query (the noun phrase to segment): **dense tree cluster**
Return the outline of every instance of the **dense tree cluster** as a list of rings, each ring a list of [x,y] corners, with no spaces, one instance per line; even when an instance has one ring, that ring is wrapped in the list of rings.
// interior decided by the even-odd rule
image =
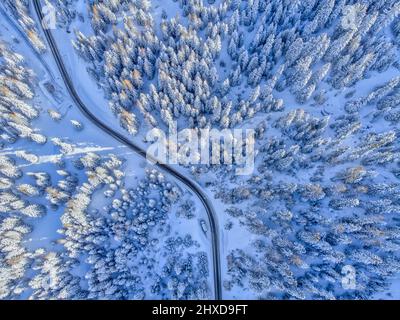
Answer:
[[[20,55],[10,51],[5,43],[0,43],[0,84],[1,88],[0,105],[1,114],[0,143],[13,143],[22,138],[29,139],[39,144],[46,143],[46,138],[31,127],[31,121],[38,117],[39,112],[32,104],[32,100],[34,96],[33,87],[34,76],[32,71],[24,66],[24,58]]]
[[[167,250],[173,250],[176,257],[169,255],[171,260],[164,267],[162,279],[154,280],[155,269],[160,262],[155,260],[155,255],[160,249],[159,239],[163,234],[168,235],[170,231],[168,216],[172,206],[181,198],[181,192],[177,187],[166,181],[162,174],[153,170],[147,171],[147,178],[141,181],[135,189],[120,189],[120,197],[115,197],[103,213],[89,210],[90,199],[94,190],[103,184],[109,187],[114,184],[121,185],[120,181],[112,174],[121,164],[115,157],[101,165],[96,167],[96,172],[88,171],[89,184],[84,184],[79,191],[67,205],[68,209],[62,217],[64,228],[62,232],[66,237],[61,241],[67,249],[71,258],[86,257],[86,261],[91,267],[89,271],[85,276],[89,288],[87,297],[91,299],[143,299],[146,295],[145,285],[150,281],[155,281],[149,294],[164,297],[169,299],[178,298],[203,298],[208,296],[207,272],[194,272],[186,265],[194,259],[189,255],[189,261],[180,261],[185,248],[193,246],[193,241],[180,239],[180,244],[174,243],[173,249],[169,246],[161,252],[166,254]],[[142,265],[146,268],[146,273],[141,275],[138,268]],[[100,180],[90,180],[91,174],[96,174]],[[177,288],[173,288],[171,283],[180,280]],[[166,272],[172,267],[174,272]],[[100,179],[101,174],[105,180]]]
[[[351,114],[359,112],[366,106],[371,105],[376,105],[377,109],[374,113],[375,120],[382,118],[387,121],[391,123],[396,124],[400,121],[400,110],[398,109],[400,105],[400,77],[395,77],[381,86],[376,88],[366,96],[357,98],[357,99],[348,101],[345,107],[347,112]]]
[[[84,22],[84,18],[82,13],[78,12],[75,7],[77,0],[46,0],[46,5],[52,5],[55,10],[56,14],[56,22],[58,27],[66,28],[67,32],[71,32],[70,27],[71,23],[77,18]]]
[[[0,221],[0,232],[2,236],[0,247],[0,288],[1,298],[28,297],[34,299],[142,299],[148,296],[163,297],[167,299],[204,299],[210,297],[209,284],[208,259],[205,253],[188,254],[188,250],[199,247],[189,234],[183,237],[171,237],[171,225],[168,217],[183,196],[180,189],[166,180],[163,174],[154,170],[148,170],[145,178],[139,182],[136,188],[126,189],[122,169],[123,161],[113,155],[102,157],[91,152],[76,160],[74,166],[79,170],[84,170],[87,182],[80,182],[75,176],[64,170],[57,170],[61,178],[56,185],[52,185],[49,175],[40,172],[28,174],[37,182],[31,185],[21,184],[16,188],[27,196],[34,197],[41,193],[45,194],[52,210],[62,207],[64,212],[61,217],[62,227],[59,231],[63,237],[56,242],[64,249],[59,251],[49,251],[43,248],[28,252],[22,241],[32,230],[24,217],[38,218],[46,212],[37,205],[29,205],[24,208],[26,202],[10,191],[1,193],[3,217]],[[112,189],[114,196],[101,211],[93,200],[99,191],[106,193]],[[170,258],[165,263],[155,258],[162,254]],[[83,267],[87,270],[78,276],[72,270]],[[10,206],[11,210],[5,211],[6,206]],[[161,273],[162,277],[154,276]]]
[[[40,35],[35,21],[31,15],[29,1],[27,0],[4,0],[4,4],[11,13],[27,37],[29,41],[38,53],[42,53],[46,51],[46,46]]]
[[[240,250],[233,250],[228,257],[229,280],[225,283],[226,289],[234,286],[249,287],[261,298],[314,299],[328,299],[349,298],[354,299],[367,298],[377,292],[386,288],[391,277],[399,273],[400,267],[399,247],[398,242],[399,228],[395,222],[399,208],[397,203],[399,184],[388,185],[371,183],[367,180],[351,184],[336,185],[302,185],[294,184],[288,188],[272,184],[261,185],[260,189],[269,191],[269,198],[261,198],[262,205],[255,203],[237,218],[253,233],[260,236],[254,245],[258,248],[254,254]],[[342,269],[349,265],[356,269],[356,286],[351,290],[343,290],[341,282],[344,276]],[[326,203],[340,214],[334,215],[324,208]],[[287,209],[274,212],[274,208],[284,205]],[[347,175],[356,175],[354,170],[348,170]]]
[[[194,215],[192,199],[184,195],[177,185],[168,182],[162,173],[150,169],[136,187],[126,183],[122,159],[113,154],[107,155],[87,152],[80,156],[74,155],[77,146],[72,137],[62,138],[55,135],[48,139],[34,127],[39,124],[39,110],[33,105],[36,101],[34,73],[26,67],[23,56],[12,52],[6,43],[0,43],[1,125],[0,140],[0,299],[142,299],[156,294],[151,289],[159,284],[159,293],[167,299],[209,298],[210,294],[207,255],[200,253],[189,253],[199,248],[189,235],[181,238],[176,232],[175,260],[164,264],[154,258],[171,249],[164,242],[171,244],[171,219],[179,217],[173,213],[176,209],[183,216],[188,216],[187,209]],[[62,225],[55,240],[48,240],[47,245],[38,248],[29,246],[33,232],[45,219],[58,214]],[[69,119],[57,109],[46,109],[52,126],[62,125]],[[57,154],[47,159],[42,158],[42,150],[49,146],[48,141],[52,143]],[[78,120],[71,120],[72,125],[81,132],[84,128]],[[43,161],[48,161],[44,170],[34,169]],[[160,274],[163,269],[164,275],[161,282],[155,275]],[[172,265],[174,272],[169,276],[167,271]],[[172,284],[177,279],[180,283],[176,289]]]
[[[33,128],[32,121],[38,117],[39,112],[32,104],[32,100],[34,96],[32,85],[34,78],[32,71],[26,68],[23,57],[9,50],[6,43],[0,43],[0,83],[2,93],[0,97],[0,105],[1,113],[0,120],[2,125],[0,129],[0,145],[2,149],[8,146],[16,143],[19,139],[24,139],[28,142],[33,142],[40,145],[46,142],[46,137]],[[19,159],[30,162],[36,162],[38,157],[34,154],[29,154],[23,151],[15,152],[16,158],[6,154],[0,155],[0,176],[1,180],[0,195],[0,213],[10,215],[25,216],[34,218],[39,217],[44,215],[46,211],[45,207],[39,203],[35,203],[34,197],[39,195],[40,191],[36,186],[26,183],[17,183],[23,176],[23,171],[19,168],[18,163]]]
[[[226,240],[238,230],[250,235],[251,242],[236,243],[227,250],[224,289],[228,292],[243,288],[261,299],[366,299],[388,288],[392,278],[400,273],[400,232],[398,216],[400,209],[400,149],[399,141],[400,101],[399,51],[400,39],[400,4],[398,0],[219,0],[174,0],[175,4],[164,1],[157,8],[148,0],[86,0],[87,14],[78,10],[76,0],[49,0],[57,9],[57,23],[69,32],[76,18],[93,30],[75,30],[73,45],[77,53],[87,64],[89,74],[102,89],[111,110],[128,134],[135,135],[148,128],[159,127],[166,132],[186,128],[227,128],[254,127],[257,140],[256,172],[248,177],[234,177],[232,167],[202,166],[189,168],[194,177],[213,189],[226,210],[218,216],[224,223]],[[102,155],[90,152],[74,157],[77,148],[72,138],[53,136],[48,138],[33,126],[40,113],[34,105],[34,75],[24,64],[24,58],[0,43],[0,148],[0,228],[0,298],[65,299],[205,299],[210,297],[210,274],[208,256],[190,235],[177,233],[170,219],[186,218],[183,223],[195,222],[195,203],[160,172],[149,169],[140,181],[128,185],[124,172],[124,160],[115,155]],[[59,239],[48,248],[30,249],[24,244],[34,225],[48,214],[48,209],[60,213]],[[39,54],[45,50],[26,0],[6,1],[5,5]],[[17,147],[29,142],[41,149],[49,140],[60,154],[48,170],[30,171],[23,165],[40,163],[40,156]],[[54,126],[63,123],[65,116],[54,106],[47,110]],[[349,269],[354,270],[354,281],[348,289],[343,282]],[[79,133],[85,126],[79,120],[69,121]],[[179,9],[173,18],[165,9],[170,4]]]
[[[249,231],[257,236],[257,252],[253,254],[240,249],[234,250],[228,256],[229,279],[224,285],[230,290],[233,286],[248,287],[261,298],[319,299],[349,298],[354,299],[367,298],[387,287],[392,276],[398,274],[400,266],[398,239],[399,229],[396,216],[400,209],[400,185],[398,181],[398,130],[378,131],[383,129],[375,124],[373,115],[369,116],[370,123],[363,124],[357,116],[339,116],[330,126],[326,118],[315,118],[303,110],[297,109],[286,113],[283,117],[277,119],[275,125],[280,135],[270,134],[263,141],[257,173],[239,186],[220,188],[217,195],[224,203],[245,208],[230,207],[226,212]],[[341,283],[344,276],[341,270],[347,266],[355,267],[356,273],[356,288],[343,291]],[[390,92],[385,85],[370,95],[370,104],[378,108],[380,101]],[[370,130],[361,130],[362,124],[367,125]],[[333,130],[338,134],[334,137],[329,130]]]
[[[169,238],[166,243],[164,253],[166,261],[162,268],[162,272],[157,278],[152,286],[152,293],[163,299],[170,299],[181,300],[183,299],[198,300],[210,299],[210,291],[207,279],[209,275],[207,254],[204,252],[199,252],[195,254],[188,254],[182,255],[182,248],[189,248],[193,246],[193,240],[189,234],[182,239],[181,237],[175,238]]]
[[[399,7],[395,0],[380,2],[378,6],[374,1],[365,1],[361,4],[351,1],[313,1],[305,3],[298,1],[239,1],[225,0],[213,5],[207,5],[195,0],[179,1],[183,17],[168,18],[163,14],[159,26],[153,19],[150,1],[94,1],[91,6],[91,20],[95,35],[88,37],[78,31],[74,44],[79,54],[86,60],[92,63],[91,75],[104,86],[111,108],[119,117],[123,126],[133,135],[139,130],[138,119],[143,117],[151,127],[161,123],[174,129],[174,120],[185,118],[190,127],[235,127],[259,112],[281,111],[284,106],[282,101],[274,97],[274,92],[288,90],[294,95],[299,103],[305,103],[313,96],[318,96],[322,80],[326,80],[336,89],[352,86],[372,71],[384,72],[395,62],[397,53],[396,45],[385,32],[385,28],[392,24],[393,33],[397,31],[395,19],[399,12]],[[241,98],[241,91],[250,85],[256,89],[246,98]],[[125,12],[123,28],[116,27]]]
[[[0,245],[0,299],[11,298],[9,297],[17,296],[22,293],[24,286],[20,283],[23,279],[26,268],[29,266],[29,255],[26,249],[23,247],[22,242],[25,235],[31,232],[31,228],[18,217],[5,217],[3,212],[0,219],[0,234],[1,238]]]

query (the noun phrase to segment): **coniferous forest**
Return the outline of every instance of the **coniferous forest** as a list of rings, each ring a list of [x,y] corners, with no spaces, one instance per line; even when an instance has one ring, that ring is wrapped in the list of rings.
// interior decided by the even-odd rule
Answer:
[[[2,0],[0,10],[0,300],[126,300],[287,299],[291,300],[376,299],[400,299],[400,0]],[[239,150],[228,162],[223,149],[217,151],[220,162],[194,163],[209,146],[194,150],[178,138],[176,164],[150,164],[140,151],[149,148],[148,132],[155,129],[167,134],[184,130],[230,132],[236,130],[254,130],[254,139],[234,140],[235,148],[253,144],[254,171],[246,175],[236,175],[246,154]]]

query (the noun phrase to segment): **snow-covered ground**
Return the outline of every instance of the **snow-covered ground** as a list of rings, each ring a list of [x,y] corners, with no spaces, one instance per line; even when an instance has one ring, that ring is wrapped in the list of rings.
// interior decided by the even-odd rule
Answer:
[[[104,4],[100,1],[75,0],[65,4],[54,1],[59,19],[71,19],[68,23],[51,30],[68,73],[81,100],[101,121],[145,150],[150,145],[144,141],[147,133],[154,126],[165,130],[175,120],[179,128],[255,129],[257,133],[255,171],[249,176],[235,176],[235,166],[170,166],[201,187],[216,212],[220,248],[222,297],[226,299],[399,299],[400,262],[398,213],[400,208],[399,127],[400,84],[399,80],[400,8],[398,1],[313,1],[305,3],[274,1],[117,1]],[[35,72],[33,105],[41,112],[31,125],[48,139],[40,147],[25,138],[1,147],[0,156],[16,160],[16,166],[23,174],[7,191],[16,191],[19,185],[32,183],[32,172],[46,172],[51,176],[53,187],[64,186],[66,177],[76,177],[78,182],[66,201],[56,206],[49,204],[51,187],[32,199],[48,209],[43,217],[24,219],[33,229],[22,238],[27,259],[36,265],[22,276],[23,289],[7,287],[5,296],[20,298],[66,297],[147,299],[210,298],[214,287],[212,244],[207,214],[199,198],[182,183],[166,175],[159,181],[146,161],[89,122],[74,104],[61,78],[51,52],[36,52],[32,47],[32,33],[45,38],[32,5],[29,13],[35,23],[26,39],[23,26],[12,16],[0,20],[0,36],[10,50],[23,56],[27,67]],[[75,212],[76,200],[96,183],[96,169],[104,170],[111,153],[125,162],[110,171],[111,181],[104,179],[84,210]],[[46,272],[40,261],[53,252],[61,254],[49,262],[64,261],[68,267],[49,274],[55,286],[42,288],[31,281]],[[56,278],[66,274],[72,275],[71,288],[79,281],[81,289],[78,293],[69,288],[66,293],[57,287]],[[100,155],[99,166],[79,168],[80,158],[90,163],[92,154]],[[35,161],[22,160],[21,151],[37,156]],[[202,270],[201,253],[206,253],[207,273]],[[175,189],[165,180],[173,183],[182,195],[175,200]],[[132,116],[134,121],[127,120],[122,128],[122,116]],[[90,67],[97,74],[98,82],[89,71]],[[355,280],[350,289],[343,283]],[[359,106],[350,111],[351,102]],[[128,134],[127,127],[138,134]],[[345,271],[355,269],[350,276]]]

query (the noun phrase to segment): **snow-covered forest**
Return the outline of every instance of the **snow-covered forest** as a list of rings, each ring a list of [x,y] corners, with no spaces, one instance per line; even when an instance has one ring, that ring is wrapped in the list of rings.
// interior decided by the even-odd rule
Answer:
[[[180,181],[153,166],[94,125],[80,111],[60,75],[32,0],[5,1],[0,4],[1,26],[0,49],[0,299],[213,299],[215,283],[221,281],[223,299],[400,299],[400,62],[400,1],[392,0],[42,0],[40,5],[55,9],[56,28],[50,30],[81,99],[99,119],[145,149],[147,132],[155,127],[167,132],[185,129],[254,129],[256,134],[255,171],[249,176],[235,176],[235,165],[175,165],[174,169],[201,187],[216,213],[221,279],[215,278],[212,233],[202,200]]]

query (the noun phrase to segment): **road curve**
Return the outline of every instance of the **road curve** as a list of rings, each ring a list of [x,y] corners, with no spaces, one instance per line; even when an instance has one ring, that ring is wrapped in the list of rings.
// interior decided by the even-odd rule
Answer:
[[[161,170],[171,175],[195,193],[201,201],[206,210],[210,225],[213,259],[214,292],[216,300],[222,300],[221,271],[219,241],[219,232],[215,210],[206,195],[196,183],[190,180],[174,169],[167,165],[156,163],[155,165]],[[142,157],[148,159],[146,152],[123,135],[115,131],[95,116],[85,105],[80,98],[75,89],[71,79],[66,69],[53,36],[50,30],[46,29],[39,23],[48,43],[66,87],[71,97],[85,117],[100,129],[120,142]],[[43,21],[43,16],[41,8],[40,0],[32,0],[38,17],[39,21]]]

